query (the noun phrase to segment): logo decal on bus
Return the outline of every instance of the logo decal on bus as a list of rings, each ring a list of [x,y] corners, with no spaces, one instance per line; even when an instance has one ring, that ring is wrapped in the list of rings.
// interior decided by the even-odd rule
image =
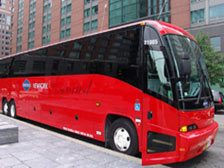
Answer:
[[[136,111],[140,111],[141,109],[140,103],[135,103],[135,108],[134,106],[135,110]]]
[[[204,100],[203,105],[204,107],[208,107],[209,106],[209,102],[206,100]]]
[[[26,79],[23,83],[22,85],[25,91],[28,91],[30,89],[31,85],[29,81],[29,80]]]

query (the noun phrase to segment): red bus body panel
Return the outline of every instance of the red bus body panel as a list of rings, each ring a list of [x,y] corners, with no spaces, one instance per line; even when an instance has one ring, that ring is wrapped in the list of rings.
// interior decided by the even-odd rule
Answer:
[[[134,104],[136,100],[142,100],[142,91],[126,83],[113,78],[101,75],[68,75],[66,76],[37,77],[19,78],[15,78],[1,79],[0,87],[1,89],[0,96],[8,98],[6,100],[14,99],[17,106],[17,115],[26,118],[62,129],[79,134],[102,141],[104,141],[105,120],[107,115],[114,114],[127,117],[134,122],[135,118],[142,118],[142,112],[135,113],[134,108]],[[29,90],[25,91],[23,87],[24,80],[29,80],[31,86]],[[48,84],[48,89],[34,88],[34,84],[44,84],[42,83]],[[136,125],[137,131],[139,134],[139,139],[141,139],[141,125]],[[96,131],[102,132],[102,135],[97,135]],[[76,114],[78,117],[77,121],[75,118]]]

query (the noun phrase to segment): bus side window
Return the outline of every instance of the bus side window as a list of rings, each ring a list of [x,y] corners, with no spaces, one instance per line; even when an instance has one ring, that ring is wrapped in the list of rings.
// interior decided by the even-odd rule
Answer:
[[[43,60],[33,60],[32,73],[33,75],[38,76],[45,75],[46,65],[45,66],[45,61]]]
[[[59,66],[61,59],[60,59],[57,57],[50,56],[45,59],[47,59],[46,64],[46,74],[49,75],[54,75],[52,76],[57,75],[61,74],[59,72]]]
[[[1,60],[0,65],[0,76],[1,78],[8,77],[9,73],[12,60],[12,58],[6,58],[8,59]]]
[[[54,59],[53,59],[51,73],[53,75],[57,75],[59,72],[59,68],[60,60]]]
[[[73,73],[74,62],[70,60],[64,60],[63,63],[63,74],[73,74],[74,72]]]
[[[139,56],[140,56],[138,51],[139,47],[139,32],[140,32],[138,28],[133,28],[133,29],[114,34],[115,35],[112,34],[110,38],[110,45],[108,53],[110,54],[108,58],[110,59],[108,60],[115,61],[117,65],[118,66],[114,66],[117,68],[117,75],[116,73],[117,78],[126,82],[134,86],[138,87],[138,81],[139,81],[138,77],[139,69],[138,62]]]
[[[11,75],[12,77],[21,76],[26,76],[28,75],[27,72],[28,65],[27,62],[28,61],[26,56],[20,56],[22,55],[15,57],[15,59],[13,61],[11,71]]]

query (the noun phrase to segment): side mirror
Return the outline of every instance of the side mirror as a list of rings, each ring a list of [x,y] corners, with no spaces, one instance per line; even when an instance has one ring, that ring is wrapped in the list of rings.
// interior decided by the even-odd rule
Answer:
[[[187,54],[183,55],[179,60],[180,61],[179,64],[179,69],[180,75],[186,77],[184,76],[189,76],[191,73],[191,61],[189,55],[185,55]]]

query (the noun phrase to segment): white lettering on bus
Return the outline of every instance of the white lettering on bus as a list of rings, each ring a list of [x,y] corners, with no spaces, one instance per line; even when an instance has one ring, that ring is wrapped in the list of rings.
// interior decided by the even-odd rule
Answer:
[[[144,45],[158,45],[158,43],[159,43],[157,39],[154,39],[150,40],[146,40],[144,41]]]
[[[48,89],[48,83],[33,83],[33,88],[36,89]]]
[[[74,133],[84,136],[91,138],[93,138],[95,137],[91,134],[83,132],[77,131],[79,130],[75,130],[65,127],[63,127],[63,130]]]

